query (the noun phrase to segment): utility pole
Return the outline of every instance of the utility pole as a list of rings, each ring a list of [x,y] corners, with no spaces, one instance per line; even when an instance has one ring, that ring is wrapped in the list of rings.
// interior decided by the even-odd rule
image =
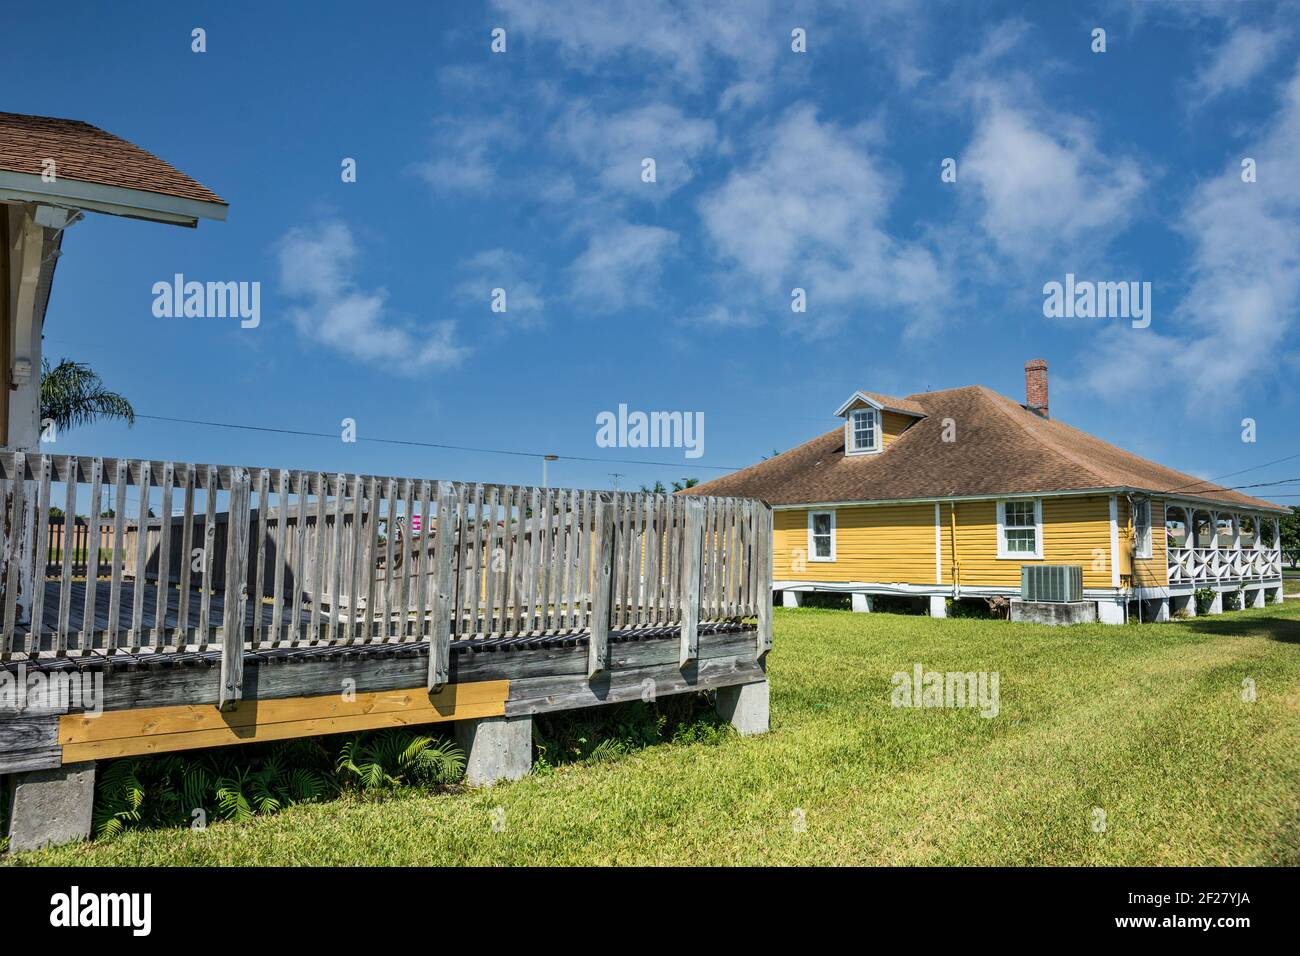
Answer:
[[[624,473],[609,473],[613,483],[613,490],[619,490],[619,478],[624,477]]]
[[[549,487],[548,481],[547,466],[548,462],[557,461],[560,456],[552,454],[543,455],[542,464],[542,484],[544,489]]]

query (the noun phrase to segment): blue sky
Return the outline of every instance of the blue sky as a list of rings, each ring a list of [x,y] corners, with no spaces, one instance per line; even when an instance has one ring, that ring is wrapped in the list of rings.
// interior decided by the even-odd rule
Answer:
[[[360,436],[554,453],[550,483],[594,487],[717,475],[835,427],[834,410],[856,387],[897,394],[980,383],[1022,400],[1024,361],[1049,360],[1054,416],[1177,469],[1214,477],[1300,452],[1297,327],[1300,286],[1300,26],[1293,4],[550,3],[497,0],[486,3],[396,4],[382,15],[358,3],[313,3],[310,13],[268,3],[18,6],[6,12],[5,78],[4,110],[85,119],[157,153],[228,200],[230,220],[189,230],[94,215],[68,232],[46,323],[46,354],[87,360],[141,412],[336,434],[353,417]],[[537,459],[142,422],[96,426],[59,437],[59,451],[506,482],[538,482]],[[180,271],[189,279],[262,282],[261,326],[246,330],[230,319],[156,319],[150,287]],[[1043,283],[1078,278],[1152,283],[1152,323],[1143,330],[1122,319],[1045,319]],[[619,407],[705,413],[705,451],[597,448],[596,415]],[[1300,458],[1234,479],[1234,484],[1300,475]],[[343,158],[357,159],[357,183],[341,182]],[[207,52],[191,52],[192,28],[207,30]],[[806,30],[807,53],[791,51],[791,29]],[[1244,157],[1257,161],[1257,182],[1241,182]],[[1241,441],[1244,417],[1257,420],[1257,442]],[[941,162],[956,159],[957,182],[941,182]],[[791,311],[793,288],[806,289],[807,312]],[[489,309],[496,287],[506,289],[507,313]],[[610,457],[657,460],[665,467],[604,462]],[[506,52],[489,50],[496,27],[506,30]],[[655,159],[656,182],[642,182],[643,158]],[[1094,28],[1106,30],[1106,52],[1092,52]]]

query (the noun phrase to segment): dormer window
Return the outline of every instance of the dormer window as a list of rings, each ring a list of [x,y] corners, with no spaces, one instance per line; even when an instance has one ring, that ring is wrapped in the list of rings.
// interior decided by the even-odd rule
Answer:
[[[844,451],[847,456],[873,455],[881,452],[887,444],[895,440],[915,422],[925,417],[924,409],[911,399],[899,399],[858,390],[836,410],[836,416],[844,418]]]
[[[861,408],[852,411],[850,415],[850,453],[862,453],[879,451],[880,433],[877,410],[873,408]]]

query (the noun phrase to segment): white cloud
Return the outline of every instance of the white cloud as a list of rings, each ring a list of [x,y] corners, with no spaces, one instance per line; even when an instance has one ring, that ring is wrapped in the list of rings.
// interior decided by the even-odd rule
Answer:
[[[504,19],[503,25],[517,37],[554,41],[570,66],[591,73],[603,68],[607,61],[641,57],[670,68],[676,80],[694,83],[724,63],[746,77],[768,75],[782,49],[781,34],[772,18],[775,7],[771,0],[715,0],[711,3],[628,2],[592,2],[588,0],[493,0],[492,6]],[[788,51],[788,30],[786,26],[784,48]]]
[[[820,121],[811,105],[793,107],[763,136],[754,162],[731,173],[721,187],[702,198],[699,207],[705,230],[721,257],[738,269],[741,281],[769,304],[760,311],[789,308],[791,288],[805,288],[809,312],[793,316],[807,331],[822,331],[846,317],[851,310],[884,306],[904,307],[909,329],[932,326],[950,291],[948,279],[930,251],[919,244],[895,239],[884,227],[893,185],[871,152],[863,129],[848,130]]]
[[[652,104],[610,114],[602,114],[588,101],[580,101],[570,107],[556,125],[555,136],[578,160],[596,171],[601,186],[607,190],[661,200],[693,179],[699,159],[716,141],[716,128],[712,121],[688,117],[677,107],[664,104]],[[655,160],[656,182],[652,184],[642,182],[642,160],[648,157]]]
[[[1191,242],[1190,286],[1167,320],[1157,312],[1152,326],[1160,335],[1111,335],[1087,370],[1087,382],[1103,394],[1117,384],[1178,389],[1190,405],[1203,405],[1208,396],[1227,396],[1254,383],[1269,383],[1280,354],[1295,340],[1300,309],[1300,127],[1300,71],[1298,67],[1268,128],[1239,155],[1253,157],[1258,163],[1258,182],[1242,183],[1240,158],[1234,155],[1222,173],[1196,188],[1183,213],[1178,227]]]
[[[432,158],[414,164],[411,169],[437,193],[443,195],[458,193],[485,194],[497,183],[496,167],[502,153],[513,145],[517,136],[509,125],[500,120],[478,116],[454,120],[444,119],[437,124],[437,133],[432,148]]]
[[[943,106],[973,120],[972,138],[958,158],[957,182],[947,187],[955,190],[967,218],[963,226],[983,234],[986,250],[962,249],[968,255],[994,254],[1005,268],[1030,269],[1068,253],[1071,266],[1079,271],[1090,265],[1103,246],[1130,225],[1145,199],[1148,171],[1119,144],[1108,142],[1093,124],[1044,100],[1037,91],[1043,74],[1056,68],[1051,62],[1031,73],[1035,47],[1034,27],[1022,18],[996,23],[973,52],[956,61],[949,77],[937,87]]]
[[[457,293],[462,299],[462,303],[469,311],[490,310],[493,289],[504,289],[506,310],[502,313],[489,313],[495,318],[509,319],[520,325],[532,325],[539,321],[546,307],[538,283],[529,277],[530,265],[523,256],[502,248],[481,251],[460,265],[467,278],[457,286]]]
[[[357,286],[354,278],[359,253],[349,227],[340,221],[332,221],[313,226],[296,227],[288,231],[276,245],[282,293],[300,303],[289,311],[290,319],[303,337],[341,353],[399,372],[413,372],[426,367],[446,367],[458,364],[468,351],[455,343],[455,322],[446,321],[418,324],[399,320],[387,305],[388,291],[382,288],[367,291]]]
[[[678,241],[677,233],[660,227],[618,222],[595,231],[590,235],[587,247],[570,266],[571,296],[584,307],[595,313],[614,312],[629,306],[649,304],[653,299],[666,257],[672,253]]]
[[[705,308],[691,318],[692,323],[697,323],[717,328],[732,328],[751,327],[759,324],[759,318],[752,312],[740,309],[733,305],[720,303],[715,303]]]
[[[1011,105],[1000,90],[983,88],[974,136],[958,164],[958,183],[976,189],[979,226],[1002,254],[1020,260],[1035,260],[1065,249],[1073,249],[1085,240],[1103,240],[1121,232],[1132,220],[1145,187],[1144,171],[1134,159],[1117,154],[1109,145],[1103,148],[1093,127],[1076,117]]]
[[[1223,94],[1242,89],[1273,61],[1280,51],[1284,36],[1283,32],[1264,30],[1248,24],[1235,28],[1226,41],[1213,52],[1209,61],[1197,75],[1194,86],[1197,101],[1202,104]]]

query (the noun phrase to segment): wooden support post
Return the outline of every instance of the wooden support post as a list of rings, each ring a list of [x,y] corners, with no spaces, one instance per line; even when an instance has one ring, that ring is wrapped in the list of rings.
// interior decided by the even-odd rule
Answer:
[[[758,602],[756,656],[761,659],[772,647],[772,623],[773,593],[772,582],[773,512],[769,506],[761,502],[756,504],[757,534],[755,544],[755,559],[759,565],[757,598]]]
[[[439,690],[449,682],[450,632],[454,594],[453,561],[456,539],[454,495],[452,485],[440,480],[437,484],[437,528],[433,571],[434,605],[431,626],[429,630],[429,664],[427,686],[431,693]],[[428,535],[429,529],[425,528],[422,533]]]
[[[250,513],[250,477],[247,469],[239,468],[232,475],[228,506],[221,672],[219,707],[223,710],[230,709],[242,696],[244,635],[244,621],[248,595],[248,564]],[[209,494],[215,498],[215,489],[209,489]]]
[[[616,526],[613,503],[598,500],[595,507],[595,560],[593,570],[593,586],[588,663],[588,679],[609,668],[609,638],[612,604]]]
[[[698,659],[698,629],[701,601],[702,558],[704,535],[704,501],[698,498],[689,498],[686,502],[682,579],[682,621],[680,643],[679,665],[683,666]]]

